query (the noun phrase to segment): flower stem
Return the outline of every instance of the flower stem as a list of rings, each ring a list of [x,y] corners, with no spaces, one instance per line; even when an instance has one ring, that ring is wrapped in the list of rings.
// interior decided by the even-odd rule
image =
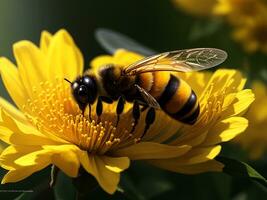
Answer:
[[[53,165],[51,166],[51,170],[50,177],[51,175],[50,183],[49,184],[51,188],[53,188],[56,182],[57,177],[59,170],[55,165]]]

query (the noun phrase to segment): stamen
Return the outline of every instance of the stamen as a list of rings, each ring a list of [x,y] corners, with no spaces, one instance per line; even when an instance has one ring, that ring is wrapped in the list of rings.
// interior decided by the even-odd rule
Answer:
[[[116,107],[117,103],[107,104],[103,105],[101,99],[97,109],[96,103],[92,105],[92,111],[96,109],[96,112],[92,112],[90,117],[90,107],[87,108],[88,112],[83,115],[77,104],[73,99],[71,95],[71,91],[69,85],[64,82],[64,80],[58,80],[56,86],[47,82],[41,82],[39,88],[43,89],[39,91],[35,90],[33,98],[28,100],[26,104],[22,107],[25,112],[27,119],[43,133],[49,135],[53,134],[61,138],[78,146],[82,149],[92,153],[101,155],[116,148],[129,145],[140,141],[141,132],[134,132],[130,133],[132,126],[132,116],[129,110],[124,112],[125,109],[122,103],[116,112]],[[116,125],[117,114],[123,115],[123,119]],[[144,124],[140,124],[140,126],[144,126]]]

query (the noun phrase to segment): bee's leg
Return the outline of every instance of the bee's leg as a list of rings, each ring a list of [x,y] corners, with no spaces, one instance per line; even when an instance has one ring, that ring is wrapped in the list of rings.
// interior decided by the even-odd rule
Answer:
[[[82,114],[84,117],[85,109],[80,110],[82,111]]]
[[[103,103],[101,98],[99,97],[97,102],[96,111],[98,117],[97,122],[98,124],[100,121],[100,117],[103,111]]]
[[[156,117],[156,113],[154,108],[150,107],[148,111],[145,119],[145,123],[146,123],[144,131],[140,138],[142,139],[150,127],[154,122]]]
[[[140,106],[138,102],[139,101],[134,101],[132,112],[133,117],[134,119],[134,123],[131,131],[129,132],[132,133],[135,131],[136,126],[138,123],[140,116]]]
[[[115,124],[116,128],[117,127],[120,119],[120,114],[123,112],[125,103],[125,98],[122,96],[120,96],[118,101],[116,110],[117,116],[116,126]]]
[[[149,106],[148,105],[144,105],[141,110],[141,112],[143,112],[149,108]]]
[[[100,116],[102,115],[103,111],[103,102],[104,102],[109,104],[113,102],[114,101],[110,98],[105,96],[99,96],[98,99],[96,109],[97,117],[98,115],[97,124],[100,120]]]
[[[85,104],[78,104],[79,108],[81,110],[83,117],[86,109],[86,107],[88,105]]]

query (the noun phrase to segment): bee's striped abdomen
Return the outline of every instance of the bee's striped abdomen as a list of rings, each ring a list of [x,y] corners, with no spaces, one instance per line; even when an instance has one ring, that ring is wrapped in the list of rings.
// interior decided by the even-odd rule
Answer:
[[[188,84],[184,81],[175,76],[168,72],[152,72],[150,73],[145,73],[138,75],[138,84],[142,87],[148,92],[157,100],[161,107],[168,115],[177,120],[187,124],[194,124],[196,121],[199,114],[199,106],[196,94],[194,92]]]

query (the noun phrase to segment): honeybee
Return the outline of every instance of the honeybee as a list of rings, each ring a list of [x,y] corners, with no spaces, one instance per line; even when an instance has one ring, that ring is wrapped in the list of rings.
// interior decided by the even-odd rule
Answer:
[[[89,116],[91,120],[91,105],[97,101],[96,112],[99,117],[102,113],[103,107],[103,102],[110,103],[118,99],[117,109],[118,123],[120,114],[123,112],[125,102],[133,102],[133,118],[136,125],[140,116],[141,105],[148,110],[146,117],[146,125],[144,134],[155,119],[155,109],[160,109],[174,119],[185,124],[193,125],[197,120],[200,110],[197,96],[188,83],[170,72],[189,72],[198,71],[214,67],[222,63],[227,57],[227,53],[223,50],[212,48],[197,48],[191,49],[171,51],[147,57],[128,66],[116,66],[112,64],[108,64],[103,66],[95,73],[90,69],[84,73],[81,77],[77,77],[71,84],[72,94],[83,113],[88,105],[90,109]]]

